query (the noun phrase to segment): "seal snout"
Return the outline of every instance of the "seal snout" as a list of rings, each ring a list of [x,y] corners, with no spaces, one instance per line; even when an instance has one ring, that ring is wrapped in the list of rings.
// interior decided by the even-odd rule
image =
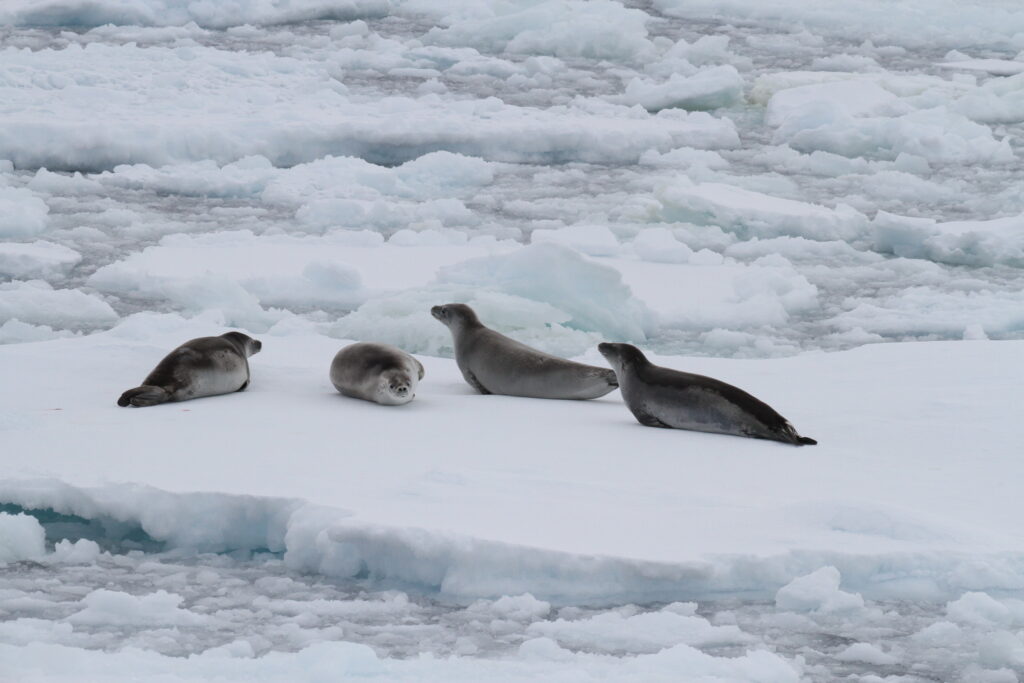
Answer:
[[[438,320],[444,322],[444,311],[443,306],[435,305],[430,310],[432,316]]]

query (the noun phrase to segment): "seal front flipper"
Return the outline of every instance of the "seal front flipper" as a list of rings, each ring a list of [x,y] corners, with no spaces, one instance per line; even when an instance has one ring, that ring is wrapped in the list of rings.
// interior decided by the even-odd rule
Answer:
[[[169,401],[172,395],[163,388],[149,385],[144,385],[125,391],[117,401],[118,406],[125,407],[131,405],[139,407],[146,407],[155,405]]]
[[[640,424],[646,426],[662,428],[671,428],[670,426],[649,413],[639,409],[631,410]]]
[[[473,372],[466,371],[465,376],[468,383],[480,393],[484,395],[493,394],[481,384]]]

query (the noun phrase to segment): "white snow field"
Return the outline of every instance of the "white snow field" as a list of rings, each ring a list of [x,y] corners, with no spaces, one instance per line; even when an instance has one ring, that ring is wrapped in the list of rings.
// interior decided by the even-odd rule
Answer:
[[[1024,378],[1024,9],[1009,0],[854,0],[813,4],[788,0],[233,0],[9,0],[0,4],[0,575],[0,681],[236,681],[411,680],[1003,683],[1024,681],[1024,540],[1021,502]],[[546,351],[604,366],[597,343],[629,340],[663,365],[719,377],[763,398],[821,445],[809,447],[638,426],[617,392],[592,402],[549,401],[475,395],[453,364],[451,336],[428,309],[454,300],[471,304],[488,325]],[[246,392],[144,409],[117,408],[115,400],[183,340],[239,328],[263,341]],[[339,396],[326,377],[332,354],[351,340],[387,341],[418,355],[427,373],[412,404],[391,409]]]

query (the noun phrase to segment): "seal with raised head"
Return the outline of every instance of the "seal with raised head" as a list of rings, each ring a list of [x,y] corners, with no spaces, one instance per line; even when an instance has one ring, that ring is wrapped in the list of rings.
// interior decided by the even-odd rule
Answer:
[[[456,362],[466,381],[482,394],[499,394],[524,397],[556,399],[590,399],[600,397],[614,390],[618,385],[615,374],[612,370],[578,363],[542,352],[525,345],[484,326],[470,307],[464,304],[454,303],[432,307],[431,314],[448,327],[453,336]]]
[[[261,350],[261,342],[239,332],[230,332],[219,336],[195,338],[182,344],[167,355],[147,377],[141,386],[125,391],[117,401],[119,406],[151,406],[166,402],[179,401],[240,391],[249,386],[250,374],[247,358]]]
[[[401,405],[409,402],[414,398],[417,384],[424,376],[424,369],[421,363],[411,355],[396,347],[381,343],[360,342],[344,347],[335,356],[330,367],[330,379],[337,390],[344,395],[375,402],[384,405]]]
[[[765,403],[739,388],[710,377],[678,371],[652,364],[636,346],[620,343],[601,343],[598,348],[615,370],[626,405],[641,424],[654,427],[673,428],[733,435],[773,440],[795,445],[812,445],[818,443],[813,439],[801,436],[786,419]]]

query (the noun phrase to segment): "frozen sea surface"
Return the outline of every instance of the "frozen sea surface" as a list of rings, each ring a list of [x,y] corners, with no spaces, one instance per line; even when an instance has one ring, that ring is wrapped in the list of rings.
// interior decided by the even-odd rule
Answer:
[[[1024,676],[1024,578],[1016,454],[1021,440],[1019,339],[1024,338],[1024,11],[1008,0],[853,0],[816,7],[790,0],[509,0],[501,2],[378,0],[183,2],[176,0],[10,0],[0,5],[0,342],[4,411],[0,413],[0,503],[36,511],[48,526],[46,536],[24,516],[0,521],[0,679],[119,680],[127,670],[174,680],[294,680],[294,673],[418,680],[663,680],[808,681],[1017,681]],[[494,415],[468,393],[449,361],[451,340],[427,309],[450,300],[470,302],[490,325],[547,351],[601,363],[593,347],[604,339],[636,341],[671,365],[718,375],[757,393],[823,444],[799,453],[721,438],[635,429],[616,395],[584,406],[530,407],[512,399]],[[178,342],[239,327],[264,340],[248,394],[140,413],[116,410],[111,400]],[[349,339],[383,340],[427,356],[427,393],[403,414],[416,429],[395,431],[376,413],[334,401],[322,359]],[[482,451],[448,420],[452,407],[483,425],[475,436],[499,447]],[[86,528],[46,523],[50,509],[86,520]],[[359,416],[360,431],[333,423],[341,405]],[[506,431],[510,415],[544,436]],[[328,448],[344,428],[351,453]],[[116,543],[91,532],[120,528]]]
[[[790,662],[767,676],[750,667],[752,678],[732,677],[727,680],[799,680],[824,682],[872,675],[906,681],[959,681],[983,671],[977,662],[980,647],[985,663],[1018,662],[1006,625],[1017,624],[1000,602],[980,593],[946,604],[864,600],[854,594],[838,592],[849,604],[823,605],[820,595],[801,603],[784,590],[774,601],[736,598],[609,607],[557,605],[526,594],[460,602],[444,601],[363,581],[343,582],[292,572],[274,555],[238,556],[127,552],[113,555],[84,547],[80,540],[75,558],[68,545],[40,561],[22,561],[0,569],[0,650],[9,655],[31,642],[92,651],[144,650],[166,658],[165,674],[189,661],[196,677],[212,670],[202,659],[266,657],[271,652],[287,658],[315,644],[342,642],[368,646],[380,660],[401,660],[416,675],[432,680],[454,657],[476,662],[478,676],[503,676],[512,659],[532,659],[541,663],[535,674],[551,676],[566,664],[586,667],[589,658],[593,674],[620,676],[613,662],[639,661],[670,648],[696,650],[725,670],[759,651],[764,661]],[[11,672],[30,672],[34,663],[10,660]],[[667,672],[652,664],[646,675],[659,681]]]
[[[802,15],[792,6],[646,4],[547,2],[485,6],[405,2],[242,4],[236,13],[164,2],[98,3],[13,3],[0,19],[2,118],[0,180],[0,235],[64,252],[0,254],[0,315],[35,327],[6,330],[7,341],[107,328],[132,311],[223,311],[227,321],[261,332],[285,317],[299,316],[343,337],[361,320],[375,320],[384,335],[417,351],[438,352],[431,343],[397,333],[396,308],[429,286],[445,292],[433,261],[415,250],[478,243],[494,249],[551,240],[622,272],[648,319],[628,336],[665,352],[755,357],[889,340],[1021,337],[1024,200],[1019,141],[1024,112],[1019,38],[1000,3],[967,15],[914,8],[891,23],[878,2]],[[326,236],[370,230],[429,266],[415,283],[398,275],[365,290],[322,294],[334,281],[316,276],[316,245],[285,275],[250,252],[273,235]],[[253,233],[217,256],[217,295],[195,292],[193,274],[179,274],[166,240],[241,230]],[[546,296],[512,290],[506,282],[481,282],[475,288],[515,296],[494,310],[506,318]],[[529,339],[543,337],[551,318],[535,315],[507,329]],[[552,350],[583,352],[594,339],[577,333],[574,342],[555,334]],[[562,322],[577,332],[604,332],[561,307]],[[157,258],[172,260],[158,283],[144,267]],[[936,36],[922,41],[913,18],[923,13]],[[614,316],[630,315],[616,301],[600,301]],[[73,303],[63,289],[78,289],[93,300]],[[340,253],[331,262],[359,268],[360,260]],[[976,37],[993,24],[1001,27],[985,44]],[[37,279],[56,291],[40,294]]]

